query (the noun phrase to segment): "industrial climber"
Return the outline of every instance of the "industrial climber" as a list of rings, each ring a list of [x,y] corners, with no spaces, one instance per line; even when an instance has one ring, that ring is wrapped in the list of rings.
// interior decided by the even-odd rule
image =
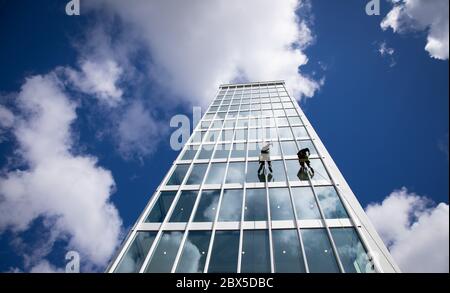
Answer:
[[[267,143],[262,147],[261,152],[259,158],[259,163],[260,165],[258,170],[258,174],[260,174],[263,169],[265,165],[265,161],[266,163],[267,161],[269,170],[271,173],[273,172],[270,157],[270,146],[273,144],[271,143]]]
[[[310,171],[310,176],[313,177],[314,175],[314,169],[311,167],[309,158],[310,154],[310,152],[309,148],[302,148],[297,154],[299,160],[300,166],[300,173],[306,173],[307,169],[305,167],[305,162]]]

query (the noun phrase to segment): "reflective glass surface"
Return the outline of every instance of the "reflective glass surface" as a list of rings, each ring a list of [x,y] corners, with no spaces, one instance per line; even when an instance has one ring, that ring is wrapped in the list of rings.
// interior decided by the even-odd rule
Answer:
[[[184,164],[182,165],[177,165],[174,171],[169,179],[167,183],[167,185],[181,185],[182,182],[186,174],[189,167],[189,165]]]
[[[164,191],[160,193],[158,198],[151,210],[151,211],[146,220],[146,222],[163,222],[164,219],[177,192],[173,191]]]
[[[266,188],[261,188],[259,189],[246,189],[245,203],[244,210],[244,221],[267,221],[267,209]]]
[[[190,231],[184,245],[183,249],[176,271],[178,273],[199,273],[203,272],[204,267],[210,239],[211,235],[211,231]]]
[[[240,158],[238,157],[245,158],[246,156],[246,143],[234,143],[232,147],[231,154],[231,158]]]
[[[276,229],[272,231],[273,246],[274,252],[274,256],[275,272],[280,273],[302,273],[306,272],[303,258],[302,254],[297,230],[293,229],[288,229],[280,230]]]
[[[224,190],[222,201],[221,203],[219,216],[218,221],[240,221],[241,217],[242,204],[243,194],[243,189],[231,189],[229,190]]]
[[[197,196],[198,191],[182,191],[179,197],[176,205],[174,209],[170,218],[169,222],[188,222],[190,216]]]
[[[298,220],[309,219],[320,219],[320,213],[318,208],[316,202],[312,189],[309,187],[292,187],[292,193],[296,210]]]
[[[332,186],[323,186],[319,187],[316,187],[315,190],[320,203],[322,209],[327,219],[348,218],[348,215],[334,187]]]
[[[182,239],[183,233],[176,231],[171,232],[163,232],[161,238],[145,271],[149,273],[169,273],[171,270],[180,244]]]
[[[212,163],[209,170],[208,174],[206,178],[205,184],[222,184],[226,169],[226,163]]]
[[[288,188],[270,188],[269,191],[270,208],[272,220],[293,220],[294,218],[290,197]]]
[[[272,161],[272,165],[273,173],[269,174],[268,177],[268,181],[271,182],[286,182],[286,175],[284,167],[283,161],[279,160],[275,161]]]
[[[229,153],[231,148],[231,144],[218,144],[217,143],[216,148],[214,155],[214,158],[217,159],[224,159],[228,158]]]
[[[357,233],[354,228],[331,228],[331,233],[338,251],[339,256],[344,268],[345,272],[350,273],[369,273],[374,272],[374,268],[361,242]]]
[[[214,144],[203,144],[200,150],[200,152],[197,158],[198,159],[210,159],[212,155],[214,147]]]
[[[151,232],[143,231],[141,232],[137,232],[135,238],[127,251],[117,266],[115,270],[116,273],[135,273],[139,271],[152,244],[156,236],[157,232]]]
[[[320,272],[331,273],[335,273],[339,272],[339,268],[332,249],[331,244],[327,235],[325,229],[302,229],[301,232],[306,256],[308,263],[309,270],[313,273]]]
[[[290,156],[295,155],[293,156],[297,155],[298,150],[295,141],[282,141],[281,144],[281,146],[283,150],[283,154],[286,156]]]
[[[229,163],[226,180],[226,183],[239,183],[243,184],[245,180],[245,162],[233,162]]]
[[[246,182],[248,183],[252,183],[265,182],[265,174],[262,172],[258,173],[258,170],[260,165],[258,161],[249,161],[247,167]]]
[[[201,184],[207,169],[208,165],[209,164],[194,164],[191,172],[186,183],[188,185]]]
[[[217,211],[217,207],[219,199],[220,194],[220,190],[203,190],[201,193],[201,198],[194,217],[194,222],[213,222]]]
[[[270,264],[270,251],[268,230],[244,230],[243,235],[242,257],[241,260],[241,273],[270,273],[271,269]]]
[[[237,271],[237,266],[239,246],[239,231],[216,231],[213,246],[211,253],[211,257],[209,265],[208,272],[213,273],[231,273]]]
[[[184,160],[190,160],[194,159],[195,155],[197,151],[197,149],[192,147],[192,146],[188,148],[187,148],[183,155],[181,159]]]

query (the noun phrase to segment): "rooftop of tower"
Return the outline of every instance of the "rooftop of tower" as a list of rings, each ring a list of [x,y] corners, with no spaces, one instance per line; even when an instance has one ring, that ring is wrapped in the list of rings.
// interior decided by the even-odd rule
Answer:
[[[233,87],[239,88],[244,87],[259,86],[278,85],[284,85],[285,81],[283,80],[275,80],[271,81],[265,81],[257,82],[239,83],[222,84],[221,83],[220,88],[226,88],[230,87],[235,88]]]

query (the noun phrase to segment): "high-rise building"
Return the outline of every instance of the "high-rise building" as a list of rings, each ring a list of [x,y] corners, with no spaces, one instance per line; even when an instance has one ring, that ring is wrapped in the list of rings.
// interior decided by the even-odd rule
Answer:
[[[222,85],[206,112],[129,234],[117,255],[108,268],[108,272],[332,272],[400,272],[398,268],[348,185],[298,104],[288,93],[283,81]],[[314,173],[306,166],[301,171],[297,152],[305,147],[310,150],[309,160]],[[267,144],[270,152],[262,157],[262,168],[259,172],[261,149]]]

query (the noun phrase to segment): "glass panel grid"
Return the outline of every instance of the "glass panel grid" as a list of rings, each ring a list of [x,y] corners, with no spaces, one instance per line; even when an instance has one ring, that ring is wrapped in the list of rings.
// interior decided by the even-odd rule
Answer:
[[[163,198],[163,191],[158,193],[158,199],[149,212],[148,219],[159,207],[160,215],[151,221],[155,223],[176,222],[211,223],[213,228],[203,230],[169,231],[162,225],[151,246],[144,264],[145,270],[150,272],[169,271],[171,267],[178,272],[219,272],[288,271],[316,271],[315,263],[307,264],[308,254],[315,255],[310,250],[310,242],[306,243],[308,249],[305,253],[302,235],[315,234],[309,229],[300,228],[297,224],[289,229],[297,235],[299,241],[296,254],[299,261],[295,268],[282,269],[280,251],[275,250],[283,230],[273,229],[248,230],[250,226],[243,227],[245,223],[294,220],[322,219],[324,223],[329,219],[349,219],[338,193],[328,191],[334,187],[325,168],[321,167],[322,159],[317,157],[314,165],[331,185],[322,188],[311,186],[312,181],[303,182],[304,186],[291,186],[298,181],[292,170],[297,167],[293,158],[299,148],[308,147],[313,155],[318,154],[301,119],[284,88],[267,88],[251,85],[249,92],[238,92],[230,88],[220,91],[197,127],[190,141],[184,147],[178,160],[186,163],[174,165],[162,189],[178,185],[178,191],[172,191],[171,212],[166,206],[163,211],[158,204]],[[266,174],[261,177],[252,174],[259,165],[257,161],[248,158],[258,156],[260,143],[270,140],[274,143],[272,166],[275,174]],[[339,248],[334,248],[334,242],[326,223],[320,240],[328,239],[332,255],[330,262],[335,264],[338,272],[340,261],[335,251],[345,246],[340,236]],[[255,259],[251,251],[257,244],[249,240],[268,236],[265,248],[264,259]],[[264,136],[255,135],[261,128],[262,117],[271,118],[270,127],[263,128]],[[235,229],[222,230],[220,222],[241,222]],[[152,268],[163,259],[170,259],[169,264],[158,269]],[[231,249],[220,244],[227,239],[239,247]],[[199,238],[204,239],[206,247],[199,247]],[[188,259],[195,259],[195,265],[189,266]],[[177,240],[167,244],[168,238]],[[233,134],[226,137],[225,130]],[[223,259],[224,254],[232,259]],[[284,194],[277,197],[280,190]],[[350,259],[344,265],[349,266]],[[312,195],[311,188],[316,191]],[[169,249],[170,255],[165,257]]]

